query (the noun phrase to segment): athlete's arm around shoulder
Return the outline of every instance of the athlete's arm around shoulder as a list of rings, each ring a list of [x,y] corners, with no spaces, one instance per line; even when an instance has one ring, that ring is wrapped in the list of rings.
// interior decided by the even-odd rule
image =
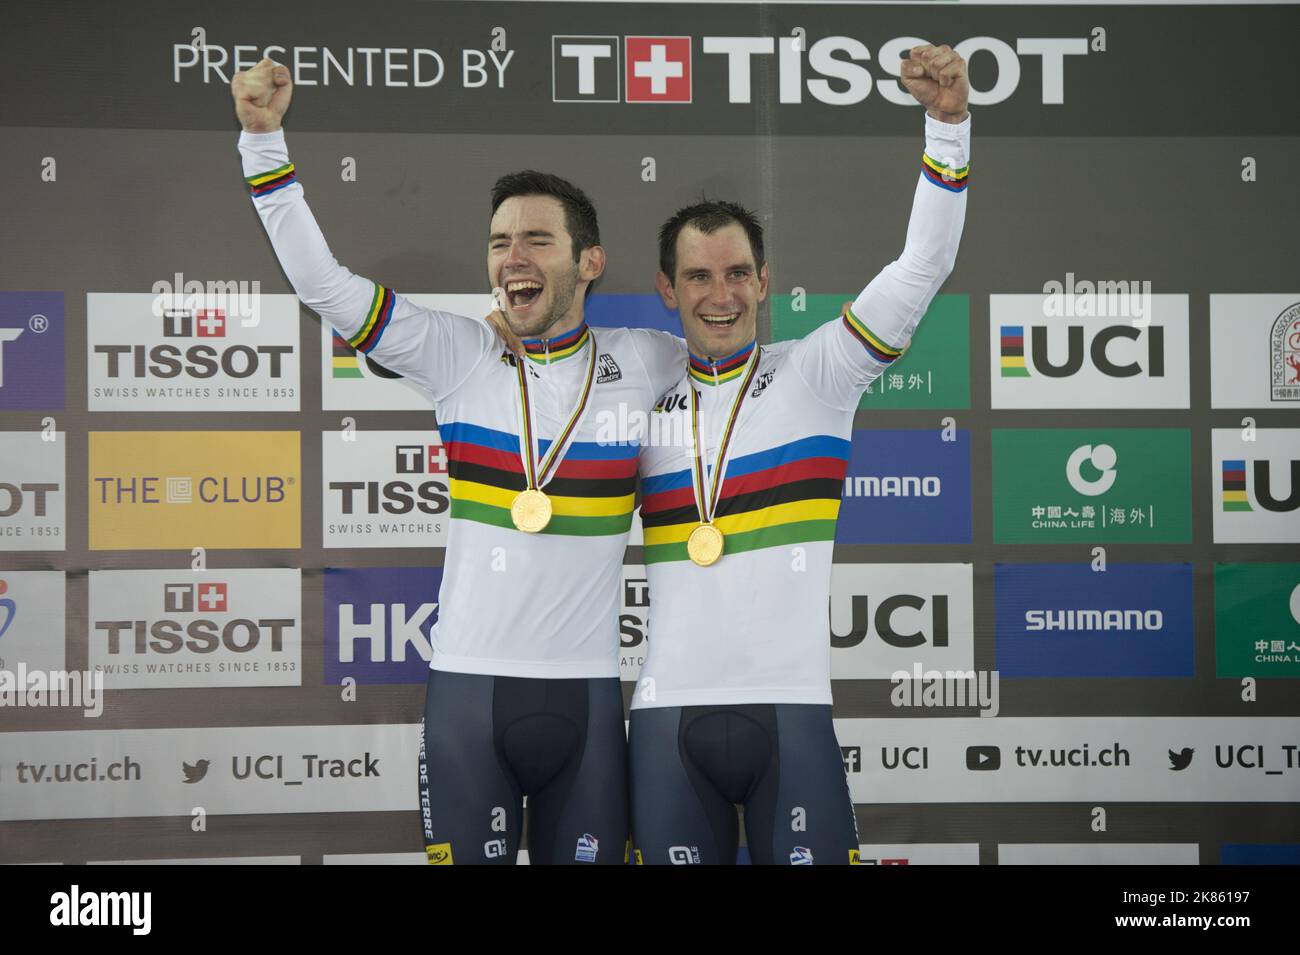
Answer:
[[[967,106],[969,91],[964,60],[947,46],[913,48],[899,71],[904,85],[925,108],[925,141],[904,248],[899,257],[884,268],[840,316],[814,331],[797,346],[801,372],[809,386],[829,405],[855,409],[862,391],[904,352],[934,297],[954,267],[965,219],[969,170],[971,121]]]
[[[663,331],[641,328],[626,328],[625,332],[640,358],[649,382],[652,399],[656,400],[677,384],[686,372],[688,350],[684,338]]]
[[[288,68],[266,58],[249,70],[234,74],[231,89],[242,130],[238,146],[252,199],[286,276],[300,299],[331,325],[355,348],[373,357],[379,364],[412,380],[440,400],[465,382],[481,359],[501,350],[491,329],[482,322],[420,307],[380,284],[352,273],[336,261],[307,203],[293,163],[289,159],[281,123],[293,92]]]

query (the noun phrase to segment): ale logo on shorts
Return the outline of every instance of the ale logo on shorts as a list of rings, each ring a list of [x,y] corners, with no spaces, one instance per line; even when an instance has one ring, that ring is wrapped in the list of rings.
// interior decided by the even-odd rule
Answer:
[[[260,295],[258,323],[247,325],[217,304],[165,308],[154,295],[126,293],[91,293],[87,295],[87,350],[88,408],[92,411],[142,410],[149,411],[297,411],[299,407],[298,308],[294,295]]]
[[[90,432],[89,437],[89,544],[91,550],[225,548],[298,548],[300,544],[300,432]]]
[[[992,434],[994,537],[996,543],[1077,542],[1126,542],[1181,543],[1191,540],[1190,435],[1186,429],[1023,429],[995,429]]]

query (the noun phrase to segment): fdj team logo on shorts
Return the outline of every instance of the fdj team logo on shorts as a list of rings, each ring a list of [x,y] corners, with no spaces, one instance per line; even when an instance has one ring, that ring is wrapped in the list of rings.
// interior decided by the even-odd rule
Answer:
[[[104,673],[107,689],[250,686],[295,686],[301,684],[301,571],[294,569],[265,568],[195,571],[111,570],[90,572],[89,660],[91,667]]]
[[[92,550],[222,548],[298,548],[300,544],[300,432],[212,432],[90,432],[89,437],[89,545]]]
[[[63,292],[0,292],[0,409],[62,410],[64,406],[64,333]]]
[[[1265,564],[1215,564],[1215,609],[1216,676],[1222,678],[1256,677],[1261,678],[1300,678],[1300,563],[1269,563]]]
[[[67,437],[63,432],[0,432],[0,550],[64,550],[66,537],[65,516],[66,457]]]
[[[405,568],[326,569],[324,573],[324,684],[337,686],[346,677],[363,684],[424,684],[428,677],[428,665],[432,655],[431,632],[437,620],[442,567],[413,567]]]
[[[858,407],[870,410],[933,408],[966,409],[970,407],[969,358],[969,296],[962,294],[940,294],[932,301],[904,355],[893,363],[864,392]],[[802,338],[826,322],[839,319],[841,304],[857,297],[857,291],[844,294],[773,295],[771,308],[773,341],[781,341]]]
[[[259,298],[260,318],[251,328],[218,304],[206,305],[198,299],[183,307],[163,307],[158,296],[142,294],[89,293],[87,297],[87,349],[88,405],[90,411],[144,410],[151,411],[295,411],[299,409],[298,306],[293,295],[266,295]]]
[[[994,540],[998,543],[1077,542],[1126,542],[1181,543],[1191,540],[1190,489],[1190,435],[1185,429],[995,429],[992,436],[993,468]]]
[[[1300,429],[1213,429],[1214,542],[1219,543],[1293,543],[1300,540]]]

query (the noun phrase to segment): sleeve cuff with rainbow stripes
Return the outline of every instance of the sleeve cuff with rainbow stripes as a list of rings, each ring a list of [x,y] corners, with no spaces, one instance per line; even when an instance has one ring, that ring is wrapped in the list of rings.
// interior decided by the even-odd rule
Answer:
[[[293,163],[289,162],[277,168],[264,173],[246,177],[246,182],[249,187],[251,195],[256,198],[270,194],[291,184],[296,181],[296,171]]]
[[[959,169],[955,169],[941,161],[931,157],[926,151],[922,153],[922,171],[928,181],[941,188],[954,192],[962,192],[966,190],[969,180],[969,163]]]
[[[394,292],[375,282],[374,295],[366,316],[359,330],[354,334],[347,337],[348,344],[358,351],[368,353],[377,345],[391,318],[395,301]]]
[[[871,357],[880,364],[891,364],[903,354],[905,347],[901,349],[890,346],[874,335],[858,317],[853,314],[851,308],[846,307],[842,316],[842,321],[851,334],[861,343]]]

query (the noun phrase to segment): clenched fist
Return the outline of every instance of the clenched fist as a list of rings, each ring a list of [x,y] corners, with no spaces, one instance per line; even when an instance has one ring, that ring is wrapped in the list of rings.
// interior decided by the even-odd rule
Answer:
[[[947,45],[922,45],[910,49],[910,58],[902,61],[900,75],[903,85],[927,110],[935,119],[951,123],[960,123],[966,118],[969,92],[965,60]]]
[[[250,70],[235,73],[232,79],[231,88],[238,120],[245,131],[252,133],[263,133],[272,132],[280,128],[282,119],[289,106],[292,93],[292,84],[288,68],[265,57]]]

